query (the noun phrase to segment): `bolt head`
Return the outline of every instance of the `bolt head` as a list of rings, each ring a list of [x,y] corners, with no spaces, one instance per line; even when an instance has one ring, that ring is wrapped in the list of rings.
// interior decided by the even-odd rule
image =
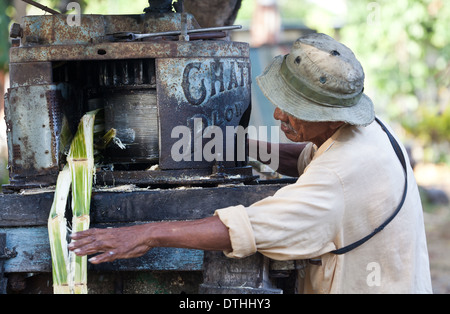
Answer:
[[[13,23],[10,30],[10,37],[13,38],[21,38],[23,34],[23,31],[20,24],[16,23]]]

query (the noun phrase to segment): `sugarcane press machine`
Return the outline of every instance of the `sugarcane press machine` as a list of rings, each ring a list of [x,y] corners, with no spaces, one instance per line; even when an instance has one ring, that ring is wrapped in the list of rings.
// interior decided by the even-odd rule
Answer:
[[[5,97],[5,120],[7,126],[9,181],[0,197],[0,290],[6,291],[6,280],[20,292],[20,285],[37,274],[51,274],[51,260],[46,226],[57,176],[64,162],[64,150],[61,144],[63,127],[68,127],[74,132],[84,112],[103,108],[105,129],[114,128],[125,149],[112,144],[104,153],[104,167],[97,168],[91,206],[91,225],[97,227],[112,227],[154,221],[199,219],[212,215],[215,209],[240,204],[248,205],[275,192],[283,183],[264,184],[256,178],[246,160],[236,158],[207,160],[198,150],[204,148],[209,139],[200,136],[207,126],[217,126],[225,135],[227,127],[248,127],[251,109],[251,69],[248,44],[227,40],[228,28],[202,29],[193,16],[178,7],[174,10],[170,1],[149,1],[151,6],[140,15],[81,15],[78,23],[69,23],[67,15],[57,14],[25,17],[11,28],[12,46],[10,53],[10,87]],[[162,279],[175,271],[182,284],[167,284],[162,291],[170,293],[184,291],[204,293],[281,293],[269,277],[271,263],[259,254],[242,260],[229,260],[222,253],[170,248],[155,248],[140,258],[89,267],[90,274],[114,274],[114,292],[122,292],[129,273],[158,273]],[[189,131],[191,144],[184,158],[173,160],[174,148],[182,133],[176,134],[177,126]],[[223,157],[245,148],[245,142],[236,137],[223,139]],[[200,274],[198,281],[182,279],[187,273]]]

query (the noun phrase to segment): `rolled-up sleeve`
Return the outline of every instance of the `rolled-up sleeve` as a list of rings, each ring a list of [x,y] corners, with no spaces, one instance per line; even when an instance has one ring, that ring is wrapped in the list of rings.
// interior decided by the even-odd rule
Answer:
[[[215,211],[215,213],[228,229],[233,250],[229,252],[227,251],[223,253],[228,257],[233,258],[243,258],[254,254],[257,250],[254,233],[248,216],[244,206],[236,206],[234,207],[230,207]]]
[[[229,229],[233,252],[224,252],[228,257],[241,258],[252,254],[257,251],[275,260],[305,259],[320,256],[337,248],[334,241],[339,231],[345,204],[345,198],[341,181],[337,174],[326,167],[321,166],[317,167],[311,167],[300,177],[296,183],[280,189],[274,196],[266,198],[246,208],[242,206],[233,207],[217,210],[216,214]]]

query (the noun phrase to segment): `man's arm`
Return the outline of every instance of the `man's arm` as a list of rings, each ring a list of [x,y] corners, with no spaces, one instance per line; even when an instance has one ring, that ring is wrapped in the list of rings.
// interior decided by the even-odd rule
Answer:
[[[105,262],[111,262],[118,259],[125,259],[138,257],[143,255],[149,250],[154,247],[170,247],[185,248],[216,251],[232,251],[228,228],[215,216],[195,221],[163,222],[143,224],[129,227],[102,229],[92,229],[71,235],[73,240],[69,246],[69,250],[74,251],[76,255],[82,256],[102,253],[91,258],[89,261],[94,264],[99,264]]]
[[[301,153],[307,144],[305,143],[279,143],[278,146],[278,155],[279,165],[278,169],[272,169],[283,175],[295,177],[299,176],[297,165],[298,159]],[[257,152],[257,156],[251,155],[249,157],[253,158],[264,164],[269,164],[271,160],[265,161],[260,158],[260,149],[259,145],[262,143],[266,145],[267,149],[267,154],[272,155],[275,153],[273,150],[272,144],[269,141],[268,143],[255,140],[249,140],[249,153]]]

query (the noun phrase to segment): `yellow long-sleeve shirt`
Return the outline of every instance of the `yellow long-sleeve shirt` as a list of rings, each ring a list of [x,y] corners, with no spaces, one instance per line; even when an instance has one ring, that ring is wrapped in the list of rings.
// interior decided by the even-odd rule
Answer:
[[[388,226],[363,245],[343,255],[335,255],[330,252],[359,240],[381,225],[394,212],[400,201],[404,187],[404,171],[385,133],[375,121],[367,127],[345,125],[317,149],[311,144],[306,147],[300,156],[298,164],[301,175],[296,183],[280,189],[274,196],[266,198],[248,207],[238,206],[217,210],[216,214],[229,229],[233,251],[224,253],[229,257],[240,258],[259,252],[272,259],[279,260],[293,260],[319,258],[323,261],[321,266],[308,265],[303,288],[304,293],[432,293],[428,256],[421,201],[412,169],[408,166],[408,188],[406,200],[400,212]]]

